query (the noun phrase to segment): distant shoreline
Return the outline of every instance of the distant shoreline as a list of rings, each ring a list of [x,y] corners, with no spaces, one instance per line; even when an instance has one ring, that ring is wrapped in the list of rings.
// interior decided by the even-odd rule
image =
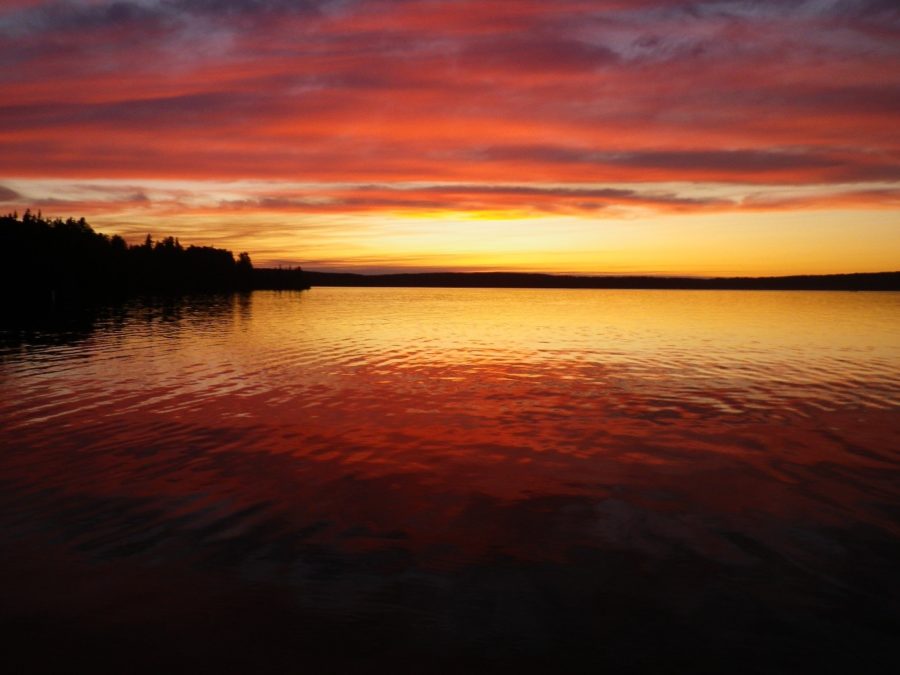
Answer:
[[[360,274],[320,272],[304,270],[305,278],[312,287],[428,287],[461,288],[651,289],[692,290],[793,290],[900,291],[900,271],[889,272],[822,275],[804,275],[769,277],[720,277],[714,278],[627,276],[580,276],[525,273],[489,272],[464,273],[458,272],[366,275]]]

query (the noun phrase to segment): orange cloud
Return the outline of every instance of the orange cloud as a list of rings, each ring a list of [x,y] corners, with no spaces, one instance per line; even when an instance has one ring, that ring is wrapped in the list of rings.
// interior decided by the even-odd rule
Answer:
[[[659,228],[678,227],[677,214],[808,212],[827,210],[897,211],[900,155],[896,126],[900,102],[900,18],[893,3],[872,0],[820,3],[642,0],[638,2],[563,0],[556,2],[361,0],[344,4],[320,0],[179,0],[175,2],[16,0],[0,8],[0,151],[3,206],[32,206],[147,225],[154,216],[182,219],[202,237],[202,223],[219,237],[244,242],[250,231],[231,229],[236,212],[288,228],[290,215],[330,217],[334,242],[365,238],[363,221],[406,215],[492,213],[497,217],[577,217],[589,229],[601,221],[654,214]],[[297,253],[270,241],[266,248],[276,260]],[[377,255],[408,259],[382,248]]]

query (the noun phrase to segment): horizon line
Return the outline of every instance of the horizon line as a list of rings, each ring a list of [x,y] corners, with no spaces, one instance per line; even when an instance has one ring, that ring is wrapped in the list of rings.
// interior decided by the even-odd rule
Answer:
[[[584,279],[641,279],[702,280],[754,280],[843,277],[852,276],[869,276],[900,275],[900,270],[886,270],[869,272],[808,273],[758,276],[750,275],[691,275],[660,273],[599,273],[593,274],[514,271],[456,271],[450,270],[406,272],[381,272],[373,273],[336,271],[301,267],[304,273],[337,276],[350,276],[370,278],[450,275],[465,276],[519,276]]]

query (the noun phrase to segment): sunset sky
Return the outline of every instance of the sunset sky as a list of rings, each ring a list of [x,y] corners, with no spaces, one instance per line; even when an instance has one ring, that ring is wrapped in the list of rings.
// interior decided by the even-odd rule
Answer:
[[[45,216],[86,216],[96,229],[137,242],[148,233],[250,252],[255,265],[285,264],[350,271],[511,270],[604,274],[638,273],[716,275],[856,272],[900,270],[900,4],[895,0],[724,1],[625,0],[2,0],[0,12],[0,212],[40,208]]]

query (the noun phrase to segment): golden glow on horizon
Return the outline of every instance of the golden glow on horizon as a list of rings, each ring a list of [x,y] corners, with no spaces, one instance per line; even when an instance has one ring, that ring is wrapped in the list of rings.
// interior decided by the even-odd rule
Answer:
[[[896,130],[900,67],[897,17],[861,2],[753,3],[701,0],[695,3],[558,0],[330,3],[239,2],[224,14],[208,3],[21,0],[0,6],[0,60],[18,66],[0,73],[6,103],[0,103],[0,210],[42,209],[46,216],[84,216],[99,230],[140,242],[147,233],[249,252],[256,264],[365,271],[432,269],[533,270],[590,274],[776,274],[880,271],[900,269],[900,147]]]
[[[188,242],[224,246],[236,251],[248,250],[256,265],[299,264],[310,269],[374,272],[397,270],[525,271],[582,274],[760,275],[816,274],[891,271],[900,267],[900,229],[897,225],[900,213],[888,209],[804,212],[680,214],[595,218],[579,216],[525,216],[519,213],[406,213],[312,214],[277,215],[240,212],[231,214],[172,216],[166,222]],[[148,229],[154,232],[158,218],[136,219],[123,229],[118,218],[94,217],[99,230],[123,235],[136,243]]]

